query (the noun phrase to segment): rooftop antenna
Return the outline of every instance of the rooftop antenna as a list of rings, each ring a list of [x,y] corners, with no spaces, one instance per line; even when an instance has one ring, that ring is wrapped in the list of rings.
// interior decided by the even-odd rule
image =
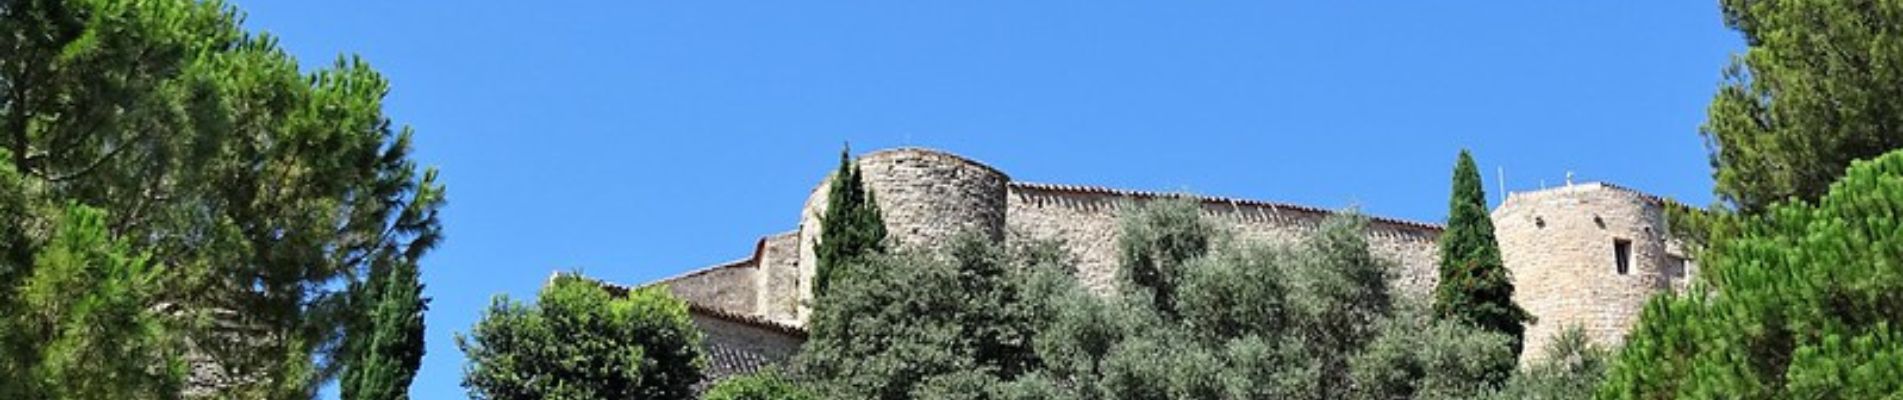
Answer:
[[[1503,203],[1510,193],[1506,191],[1504,168],[1503,166],[1498,166],[1496,183],[1498,184],[1500,200]]]

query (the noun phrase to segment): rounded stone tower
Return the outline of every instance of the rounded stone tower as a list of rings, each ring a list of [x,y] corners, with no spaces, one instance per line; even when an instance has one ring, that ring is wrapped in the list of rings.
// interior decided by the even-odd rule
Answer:
[[[1659,199],[1636,191],[1602,183],[1588,183],[1527,193],[1513,193],[1492,215],[1505,265],[1512,272],[1516,291],[1513,299],[1537,319],[1526,331],[1526,346],[1521,358],[1523,363],[1539,358],[1555,335],[1572,326],[1580,327],[1596,344],[1619,346],[1640,315],[1645,303],[1653,296],[1672,289],[1684,279],[1687,261],[1669,245],[1667,222]]]
[[[879,208],[887,229],[888,244],[897,248],[931,249],[946,243],[961,232],[973,231],[999,241],[1004,235],[1009,177],[993,167],[951,153],[921,148],[899,148],[873,152],[859,157],[854,163],[860,168],[864,182]],[[798,234],[801,304],[798,320],[805,321],[808,315],[817,260],[814,245],[820,236],[820,217],[825,214],[832,177],[830,173],[813,191],[802,210]]]

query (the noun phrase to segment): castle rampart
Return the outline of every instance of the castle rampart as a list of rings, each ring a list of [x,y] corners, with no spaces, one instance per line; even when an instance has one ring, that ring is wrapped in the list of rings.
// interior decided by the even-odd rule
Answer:
[[[1144,202],[1170,198],[1187,198],[1201,203],[1205,215],[1244,241],[1277,244],[1295,243],[1315,231],[1331,211],[1302,206],[1247,200],[1108,189],[1094,187],[1013,182],[1010,186],[1011,192],[1007,222],[1012,233],[1034,239],[1062,241],[1077,263],[1079,279],[1097,293],[1107,293],[1115,286],[1118,257],[1116,245],[1120,237],[1121,217],[1132,206]],[[1367,234],[1371,246],[1377,254],[1397,263],[1394,285],[1404,293],[1422,295],[1431,289],[1437,279],[1435,240],[1440,231],[1439,226],[1385,218],[1371,218]]]
[[[1239,240],[1267,244],[1292,244],[1315,231],[1333,211],[1297,205],[1261,201],[1080,186],[1017,182],[996,168],[957,155],[929,149],[905,148],[868,153],[855,161],[887,224],[888,238],[897,248],[932,248],[965,231],[975,231],[999,240],[1059,240],[1077,262],[1078,278],[1096,293],[1111,293],[1118,279],[1116,246],[1124,213],[1137,203],[1182,197],[1200,203],[1205,215],[1220,223]],[[1504,260],[1517,285],[1515,300],[1539,320],[1527,329],[1527,355],[1535,356],[1563,326],[1579,326],[1600,343],[1619,344],[1650,296],[1681,287],[1695,268],[1669,239],[1660,199],[1630,189],[1595,183],[1511,195],[1493,214]],[[761,332],[800,331],[808,315],[817,261],[812,246],[818,241],[831,175],[817,184],[801,210],[797,230],[761,238],[750,258],[687,273],[658,282],[694,305],[695,313],[719,316],[722,322],[704,328],[711,336],[734,330],[735,321],[772,328]],[[1426,298],[1437,281],[1439,226],[1370,215],[1367,236],[1374,253],[1395,263],[1393,286],[1402,294]]]

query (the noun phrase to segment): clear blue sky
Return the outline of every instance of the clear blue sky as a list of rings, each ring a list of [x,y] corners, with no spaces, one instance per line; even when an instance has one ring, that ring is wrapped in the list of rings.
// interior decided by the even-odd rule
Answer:
[[[842,141],[862,150],[911,145],[942,148],[993,164],[1020,180],[1198,192],[1333,207],[1359,205],[1372,214],[1438,222],[1444,215],[1453,157],[1461,147],[1474,149],[1492,192],[1497,168],[1505,167],[1507,187],[1519,191],[1560,184],[1567,170],[1704,205],[1712,187],[1698,127],[1726,60],[1742,41],[1722,26],[1715,1],[1522,2],[1018,2],[575,2],[239,1],[251,29],[271,32],[307,66],[326,65],[339,54],[360,53],[394,82],[386,109],[398,122],[416,127],[421,161],[440,167],[449,189],[446,244],[426,260],[429,351],[413,392],[418,399],[460,398],[461,357],[451,334],[469,329],[494,294],[529,297],[553,270],[575,269],[613,281],[636,283],[747,255],[758,236],[792,229],[806,193],[835,162]]]

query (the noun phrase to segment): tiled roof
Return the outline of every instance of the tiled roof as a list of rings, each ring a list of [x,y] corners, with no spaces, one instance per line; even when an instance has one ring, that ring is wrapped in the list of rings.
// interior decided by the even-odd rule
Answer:
[[[696,383],[693,388],[696,393],[700,393],[708,389],[720,380],[735,376],[753,374],[768,366],[783,361],[773,359],[762,353],[745,349],[715,344],[707,347],[707,367],[702,373],[703,377],[701,381]]]
[[[1146,198],[1184,198],[1210,203],[1231,204],[1269,208],[1323,215],[1332,215],[1334,211],[1303,205],[1237,198],[1119,189],[1095,186],[1037,183],[1013,181],[1007,185],[1015,188],[1059,192]],[[1419,229],[1438,231],[1444,229],[1440,225],[1394,218],[1370,216],[1369,220],[1375,222]]]
[[[691,312],[701,315],[764,329],[797,337],[802,339],[806,338],[808,333],[805,328],[757,316],[716,309],[689,302]]]

